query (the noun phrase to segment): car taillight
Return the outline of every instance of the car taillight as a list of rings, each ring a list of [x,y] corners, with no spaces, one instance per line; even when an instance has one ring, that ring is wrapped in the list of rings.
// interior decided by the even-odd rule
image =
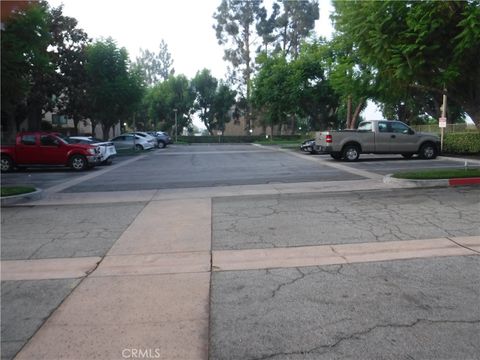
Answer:
[[[328,134],[328,136],[327,134],[325,138],[326,142],[327,143],[332,143],[332,135]]]

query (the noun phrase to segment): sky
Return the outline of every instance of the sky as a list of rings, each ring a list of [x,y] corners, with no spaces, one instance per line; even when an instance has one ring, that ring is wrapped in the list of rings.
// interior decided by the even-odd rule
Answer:
[[[133,62],[140,53],[140,48],[158,52],[159,45],[162,39],[166,41],[173,60],[173,66],[176,74],[183,74],[192,79],[198,71],[206,68],[211,70],[213,76],[219,79],[224,79],[227,71],[227,65],[223,60],[223,48],[218,44],[213,27],[214,22],[213,15],[222,0],[142,0],[130,1],[108,0],[47,0],[54,7],[64,4],[63,14],[77,19],[79,28],[83,29],[92,39],[111,37],[117,42],[117,46],[126,48]],[[330,39],[333,29],[329,16],[333,8],[329,0],[319,0],[320,10],[320,18],[316,23],[315,32]],[[269,8],[273,0],[265,0],[264,4]]]

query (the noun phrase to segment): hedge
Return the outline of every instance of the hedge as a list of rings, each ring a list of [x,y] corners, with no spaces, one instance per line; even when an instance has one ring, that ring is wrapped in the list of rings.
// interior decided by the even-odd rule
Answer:
[[[480,154],[480,132],[469,132],[467,133],[445,133],[444,138],[443,150],[445,153],[466,154]]]
[[[252,143],[256,142],[265,141],[266,139],[265,135],[252,135],[250,136],[178,136],[178,142],[193,143]],[[274,140],[297,140],[301,143],[302,135],[280,135],[274,136]]]

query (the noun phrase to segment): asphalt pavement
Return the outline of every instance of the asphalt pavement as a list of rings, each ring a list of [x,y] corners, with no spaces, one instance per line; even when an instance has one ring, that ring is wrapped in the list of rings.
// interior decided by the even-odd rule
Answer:
[[[421,166],[462,166],[461,160],[440,159],[428,161],[381,158],[354,164],[339,163],[323,156],[311,156],[279,149],[239,145],[175,146],[132,158],[122,158],[115,165],[80,174],[66,171],[35,170],[36,178],[46,191],[44,199],[2,209],[2,310],[1,333],[2,359],[132,359],[136,358],[187,359],[479,359],[480,312],[477,304],[480,296],[480,190],[478,186],[425,189],[382,183],[384,169]],[[25,181],[31,172],[2,175],[2,184]]]

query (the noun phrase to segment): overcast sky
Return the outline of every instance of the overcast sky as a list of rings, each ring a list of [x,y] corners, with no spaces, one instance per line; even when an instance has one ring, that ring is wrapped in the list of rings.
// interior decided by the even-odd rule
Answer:
[[[158,47],[161,40],[165,40],[172,55],[176,74],[183,74],[190,78],[194,77],[196,72],[204,68],[210,69],[215,77],[224,79],[226,71],[226,65],[223,60],[223,48],[218,44],[213,27],[214,22],[213,15],[221,0],[143,0],[129,1],[107,0],[48,0],[53,7],[64,3],[64,14],[76,18],[79,22],[78,26],[86,31],[91,38],[112,37],[120,47],[124,47],[128,50],[131,60],[135,60],[140,48],[158,51]],[[331,7],[330,0],[320,0],[320,8],[321,19],[316,23],[316,33],[326,36],[330,36],[332,28],[329,18]],[[269,7],[271,1],[263,2]]]

